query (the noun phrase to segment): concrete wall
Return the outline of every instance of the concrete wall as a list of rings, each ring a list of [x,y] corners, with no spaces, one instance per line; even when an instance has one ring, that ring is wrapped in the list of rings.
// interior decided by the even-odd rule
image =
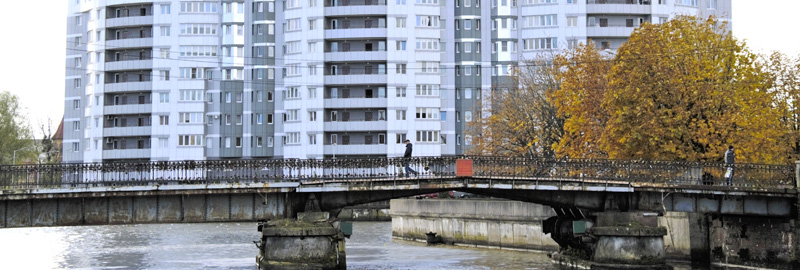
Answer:
[[[145,223],[173,223],[247,221],[254,221],[265,219],[283,218],[286,211],[286,195],[281,193],[269,193],[265,194],[211,194],[189,195],[99,197],[95,198],[73,198],[0,201],[0,228],[14,227],[90,225]]]
[[[339,220],[346,221],[390,221],[393,219],[389,214],[389,201],[383,201],[346,207],[342,209],[337,217]]]
[[[494,247],[516,249],[525,249],[554,251],[558,249],[558,245],[549,236],[542,233],[542,220],[555,215],[550,207],[529,203],[513,201],[457,199],[418,200],[404,199],[391,200],[392,236],[404,239],[417,240],[426,239],[425,232],[435,232],[441,236],[444,242],[464,245]]]

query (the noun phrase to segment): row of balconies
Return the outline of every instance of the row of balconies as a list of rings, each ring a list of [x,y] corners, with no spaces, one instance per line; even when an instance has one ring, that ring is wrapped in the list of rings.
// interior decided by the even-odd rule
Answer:
[[[387,4],[386,0],[325,0],[325,7],[351,6],[362,6],[381,5],[385,5]]]
[[[103,139],[103,150],[120,150],[139,149],[139,150],[151,148],[151,140],[149,136],[120,137],[114,137],[108,136]]]

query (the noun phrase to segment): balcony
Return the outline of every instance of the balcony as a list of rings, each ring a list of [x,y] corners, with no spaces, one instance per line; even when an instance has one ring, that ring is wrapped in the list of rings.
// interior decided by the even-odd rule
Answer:
[[[328,85],[343,85],[366,84],[386,84],[387,80],[387,75],[383,74],[354,74],[352,75],[328,75],[324,76],[324,83]]]
[[[107,150],[103,150],[103,159],[137,159],[150,158],[150,148],[145,148],[143,149],[121,149]]]
[[[127,105],[122,105],[104,106],[103,111],[104,115],[113,115],[136,114],[148,114],[152,112],[152,104],[131,104]]]
[[[651,7],[650,1],[646,0],[587,0],[586,14],[650,14],[652,9]]]
[[[340,51],[336,52],[325,52],[325,61],[340,62],[346,62],[350,61],[355,62],[380,61],[387,61],[387,51],[351,51],[345,52]]]
[[[324,130],[327,132],[341,132],[364,131],[383,131],[387,130],[387,120],[376,120],[374,121],[358,121],[324,122]]]
[[[360,5],[351,3],[354,2],[359,2],[363,3],[366,1],[349,1],[351,2],[349,6],[325,6],[325,14],[328,16],[342,16],[365,15],[383,15],[387,14],[388,9],[384,0],[382,4],[374,4],[370,5],[362,4]],[[373,0],[373,2],[377,2],[377,0]]]
[[[588,26],[587,29],[587,37],[591,38],[592,37],[620,37],[625,38],[629,37],[636,27],[630,26],[605,26],[607,27],[599,26]]]
[[[126,17],[112,18],[106,19],[106,27],[109,28],[123,27],[134,26],[143,26],[152,25],[154,20],[152,14],[147,16],[132,16]]]
[[[145,60],[133,60],[117,61],[105,62],[105,71],[129,70],[147,70],[152,69],[153,62],[150,58]]]
[[[386,6],[388,0],[325,0],[325,7],[336,7],[359,6],[373,6],[375,5]]]
[[[152,81],[139,81],[135,82],[131,82],[109,83],[104,84],[104,93],[123,92],[149,91],[153,90],[152,89]]]
[[[387,37],[387,28],[351,28],[347,29],[325,29],[325,39],[364,39],[383,38]]]
[[[135,48],[148,47],[152,47],[153,43],[153,37],[148,36],[141,38],[135,38],[119,39],[107,40],[105,46],[108,48]]]
[[[151,126],[130,126],[128,127],[107,127],[103,128],[103,137],[110,137],[133,136],[151,136]]]
[[[380,98],[374,98],[354,97],[352,98],[328,98],[324,99],[324,107],[327,108],[386,108],[388,103],[387,98],[384,97]]]
[[[388,153],[386,144],[369,144],[371,145],[363,144],[334,145],[324,145],[324,155],[332,155],[334,154],[339,155],[385,155]]]

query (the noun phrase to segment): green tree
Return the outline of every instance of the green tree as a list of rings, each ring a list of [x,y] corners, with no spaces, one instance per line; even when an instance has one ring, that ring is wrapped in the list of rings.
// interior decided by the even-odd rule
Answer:
[[[611,158],[633,158],[701,161],[720,161],[728,144],[737,146],[737,162],[784,162],[786,156],[779,111],[774,106],[777,97],[768,90],[769,79],[756,62],[757,56],[746,49],[745,45],[733,37],[724,24],[712,18],[703,20],[695,17],[680,16],[663,24],[646,24],[634,31],[629,40],[620,47],[609,76],[609,85],[602,105],[609,116],[601,141]]]
[[[36,153],[31,134],[31,131],[26,118],[19,103],[18,97],[6,91],[0,91],[0,164],[11,164],[16,150],[16,159],[18,162],[24,158],[36,158]]]
[[[559,141],[563,130],[563,120],[557,116],[557,110],[546,98],[549,92],[555,91],[559,86],[556,78],[558,71],[552,64],[553,55],[543,54],[533,59],[524,61],[521,66],[513,70],[513,79],[506,91],[493,91],[491,99],[491,115],[487,117],[476,117],[477,121],[471,122],[468,126],[468,133],[473,134],[472,147],[467,149],[467,154],[509,156],[544,157],[548,158],[556,156],[551,147]]]

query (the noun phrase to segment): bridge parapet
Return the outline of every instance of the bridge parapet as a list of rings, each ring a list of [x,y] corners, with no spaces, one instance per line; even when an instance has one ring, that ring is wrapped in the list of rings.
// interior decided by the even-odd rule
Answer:
[[[407,178],[403,171],[406,164],[420,172],[420,176],[431,179],[440,178],[465,177],[497,179],[538,180],[556,181],[561,180],[594,182],[599,181],[624,182],[632,185],[645,186],[721,186],[727,184],[724,178],[726,167],[720,163],[632,160],[548,159],[472,156],[462,157],[437,157],[311,160],[291,159],[263,160],[151,162],[135,163],[102,163],[8,166],[0,166],[0,189],[11,190],[49,189],[82,184],[128,186],[144,186],[173,183],[274,182],[365,181]],[[736,188],[797,189],[798,166],[787,165],[735,164],[731,185]],[[472,170],[469,176],[457,172],[457,160],[472,162]]]

